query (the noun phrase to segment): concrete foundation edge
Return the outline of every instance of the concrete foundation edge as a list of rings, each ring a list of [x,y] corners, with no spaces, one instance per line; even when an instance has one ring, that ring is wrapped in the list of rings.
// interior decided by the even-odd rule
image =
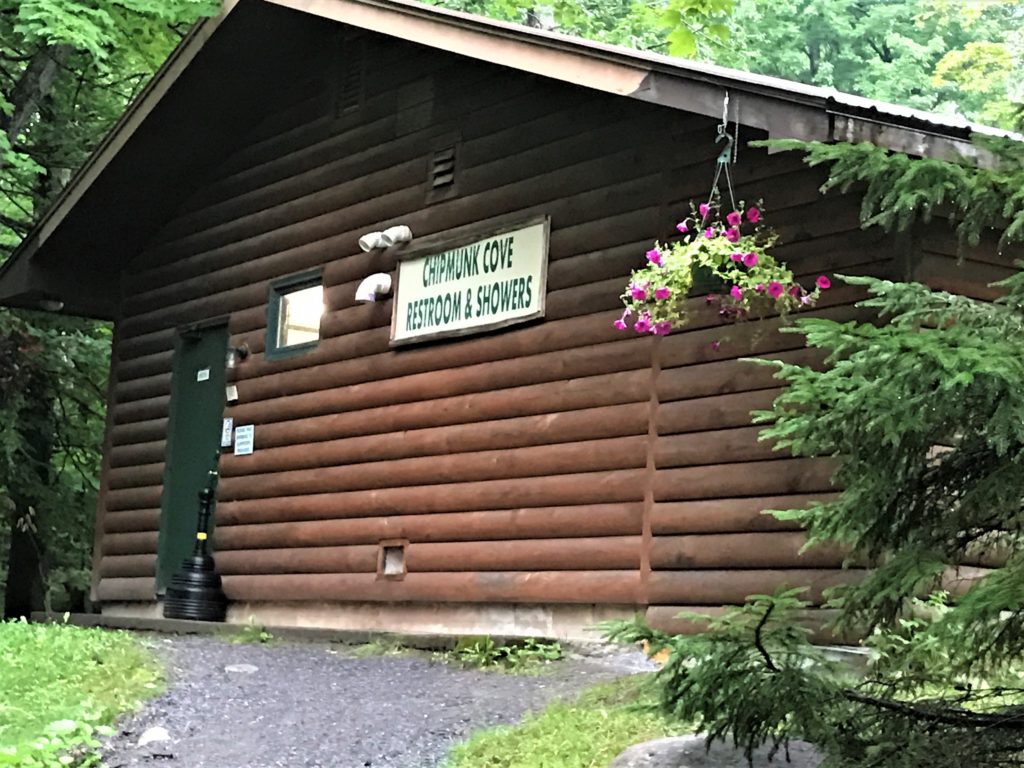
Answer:
[[[477,635],[512,638],[530,637],[581,642],[601,641],[602,637],[597,625],[604,621],[631,617],[644,610],[635,606],[569,605],[448,604],[312,603],[232,603],[229,607],[226,625],[164,619],[160,602],[104,603],[101,614],[77,614],[70,618],[71,623],[89,626],[189,633],[231,632],[249,623],[265,627],[276,635],[317,636],[351,642],[363,642],[381,635],[398,635],[410,639],[409,646],[444,647],[460,636]],[[60,621],[62,617],[37,615],[32,619]],[[431,642],[416,642],[430,638]]]

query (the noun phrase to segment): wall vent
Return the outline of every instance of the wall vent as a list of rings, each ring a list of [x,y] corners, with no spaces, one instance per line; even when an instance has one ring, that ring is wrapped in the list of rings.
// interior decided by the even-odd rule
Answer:
[[[357,110],[362,106],[365,95],[366,65],[366,53],[364,41],[359,38],[348,38],[343,41],[337,80],[335,110],[337,116],[346,115]]]
[[[364,86],[364,68],[361,61],[351,62],[343,69],[337,100],[337,114],[342,115],[356,110],[362,105]]]
[[[453,186],[455,180],[456,162],[456,149],[454,145],[434,151],[431,167],[430,186],[431,190],[441,190]]]
[[[406,573],[405,554],[406,541],[382,541],[380,545],[378,557],[378,578],[393,579],[403,579]]]

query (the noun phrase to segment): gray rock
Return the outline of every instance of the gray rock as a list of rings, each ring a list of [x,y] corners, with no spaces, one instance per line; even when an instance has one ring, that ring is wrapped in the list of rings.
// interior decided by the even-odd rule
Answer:
[[[170,741],[171,737],[167,729],[161,726],[154,726],[146,729],[138,740],[137,747],[143,747],[149,744],[153,743]]]
[[[258,667],[251,664],[246,664],[231,664],[224,667],[225,672],[230,673],[252,674],[258,671]]]
[[[704,736],[700,735],[664,738],[632,746],[615,758],[608,768],[748,768],[749,764],[741,749],[735,749],[728,743],[716,742],[708,752]],[[754,752],[753,768],[817,768],[822,760],[813,746],[805,742],[791,742],[789,748],[790,762],[786,763],[786,752],[781,750],[769,761],[769,748],[764,748]]]

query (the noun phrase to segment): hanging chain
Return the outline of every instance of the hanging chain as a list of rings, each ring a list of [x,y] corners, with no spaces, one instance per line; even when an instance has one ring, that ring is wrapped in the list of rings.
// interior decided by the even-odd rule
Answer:
[[[725,141],[726,145],[717,157],[715,174],[712,183],[707,203],[710,208],[718,191],[719,182],[724,173],[731,210],[737,210],[730,168],[730,163],[736,163],[737,144],[734,136],[728,133],[728,112],[730,96],[726,90],[723,101],[722,119],[717,129],[716,143]],[[738,135],[739,124],[737,119],[735,131]]]

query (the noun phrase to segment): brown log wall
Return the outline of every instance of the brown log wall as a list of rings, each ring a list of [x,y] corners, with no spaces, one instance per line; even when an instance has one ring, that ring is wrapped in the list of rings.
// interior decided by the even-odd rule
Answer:
[[[693,300],[691,325],[667,338],[639,337],[612,329],[623,284],[652,240],[669,238],[688,200],[705,195],[718,150],[712,121],[392,44],[379,45],[364,104],[355,116],[334,117],[321,98],[287,103],[244,137],[203,188],[174,215],[123,276],[124,313],[119,322],[97,597],[111,601],[152,600],[176,327],[217,316],[228,316],[232,344],[247,343],[253,353],[233,373],[240,397],[224,414],[257,427],[252,456],[223,455],[215,543],[229,598],[244,600],[590,603],[646,605],[661,619],[672,606],[720,606],[784,584],[807,583],[814,594],[849,577],[837,552],[822,548],[801,554],[802,534],[760,511],[798,506],[831,491],[828,462],[787,459],[759,441],[749,411],[768,407],[779,390],[771,369],[739,361],[753,354],[813,365],[822,359],[773,319],[726,328],[700,298]],[[421,237],[509,214],[551,216],[547,311],[544,321],[495,333],[392,351],[388,345],[391,302],[356,306],[352,294],[362,276],[396,268],[393,253],[358,251],[358,235],[400,221]],[[838,271],[885,273],[877,234],[859,231],[855,200],[819,197],[820,176],[791,157],[746,148],[735,171],[738,197],[762,198],[785,243],[782,253],[805,278]],[[265,360],[266,297],[271,280],[322,266],[327,300],[320,345],[307,354],[282,360]],[[426,182],[435,137],[456,127],[460,131],[458,194],[428,205]],[[377,578],[379,542],[406,541],[404,579]],[[814,312],[845,321],[859,317],[852,291],[837,289]]]

